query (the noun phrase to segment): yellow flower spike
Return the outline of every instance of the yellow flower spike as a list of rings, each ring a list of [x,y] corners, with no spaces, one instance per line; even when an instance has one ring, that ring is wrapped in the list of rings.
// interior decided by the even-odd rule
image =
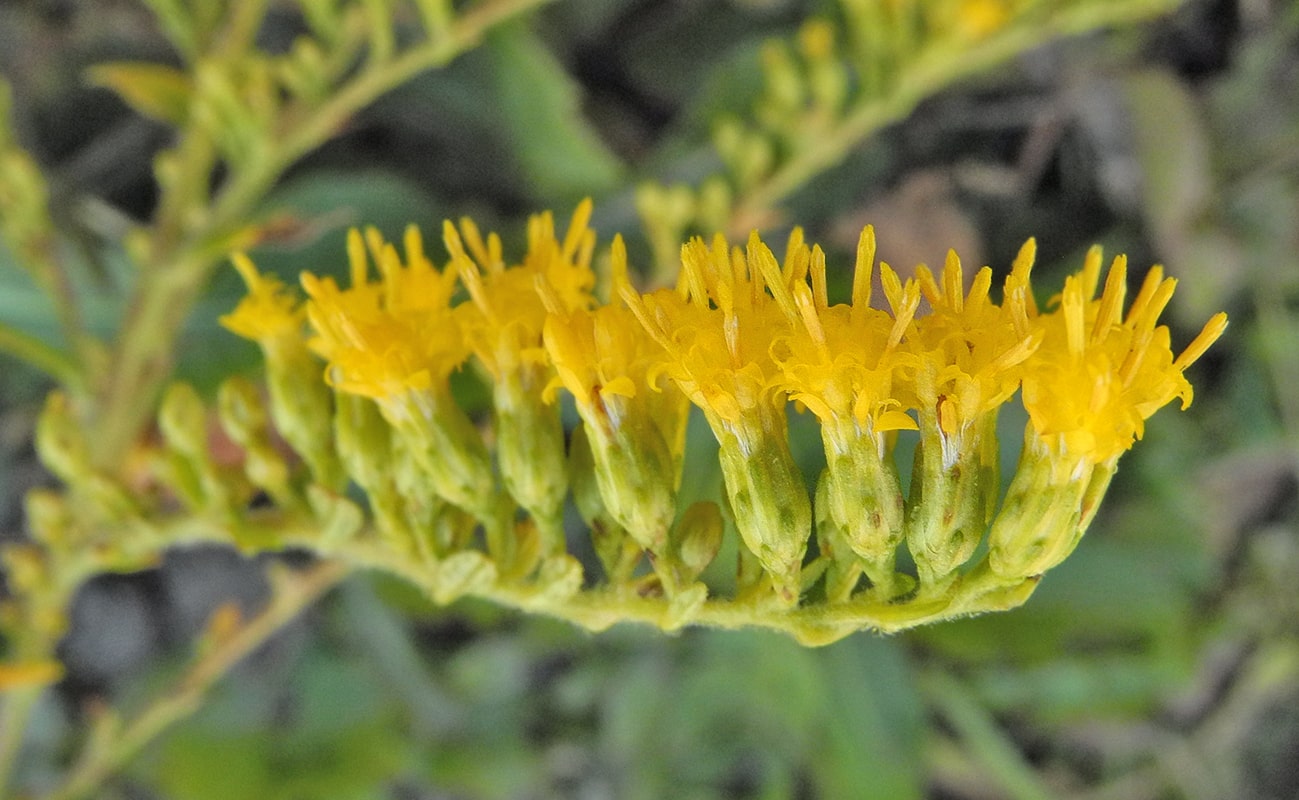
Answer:
[[[501,261],[499,239],[492,235],[485,243],[473,222],[462,221],[463,239],[449,222],[444,229],[444,239],[471,300],[456,309],[470,347],[492,379],[498,453],[502,477],[511,495],[536,520],[545,556],[561,553],[565,544],[562,523],[564,497],[568,490],[563,433],[558,406],[547,403],[542,396],[555,374],[547,359],[542,336],[548,312],[537,287],[541,282],[562,311],[584,310],[595,304],[591,292],[595,278],[590,266],[596,236],[588,227],[592,206],[589,199],[578,205],[562,242],[556,236],[551,214],[535,215],[528,222],[528,250],[520,264],[508,267]]]
[[[1172,399],[1193,399],[1184,373],[1225,330],[1226,317],[1217,314],[1179,355],[1172,352],[1169,329],[1157,322],[1176,285],[1155,267],[1127,302],[1127,263],[1119,257],[1106,274],[1098,247],[1043,310],[1032,294],[1033,239],[1021,247],[996,302],[990,269],[968,276],[953,253],[937,273],[922,268],[908,281],[876,259],[873,228],[860,233],[850,303],[830,305],[825,254],[794,229],[779,261],[756,234],[740,249],[719,236],[684,244],[676,289],[640,294],[630,284],[624,243],[616,238],[611,251],[611,304],[592,296],[590,205],[582,204],[562,237],[548,214],[529,221],[527,253],[519,263],[504,260],[500,238],[464,221],[445,230],[451,263],[440,271],[429,262],[417,232],[408,232],[401,253],[373,231],[349,237],[352,286],[305,275],[313,348],[329,362],[323,376],[340,391],[335,434],[319,437],[367,494],[379,537],[337,540],[335,557],[361,546],[365,563],[390,564],[445,602],[465,592],[599,629],[621,620],[640,620],[670,631],[684,624],[759,625],[787,631],[804,643],[826,643],[866,627],[887,631],[1015,606],[1027,600],[1045,572],[1072,552],[1095,515],[1121,455],[1144,433],[1145,419]],[[719,510],[706,503],[680,514],[676,507],[688,404],[699,405],[716,438],[731,516],[741,541],[733,591],[698,582],[726,536]],[[230,327],[302,354],[309,368],[295,390],[329,394],[300,330],[302,312],[280,284],[240,260],[250,295]],[[605,576],[589,587],[557,534],[544,545],[536,530],[569,488],[587,524]],[[496,412],[493,437],[485,439],[451,398],[446,377],[472,354],[492,383]],[[790,452],[785,414],[790,399],[817,417],[827,460],[812,503]],[[997,414],[1019,389],[1029,417],[1021,458],[1003,500],[999,498]],[[562,439],[552,438],[559,391],[572,393],[581,420],[565,457]],[[904,501],[893,450],[909,428],[920,435],[908,496]],[[309,508],[327,525],[360,524],[342,512],[321,487],[308,487]],[[916,574],[898,571],[894,558],[904,543],[914,556]],[[284,367],[271,366],[272,392],[286,392]],[[883,294],[880,309],[870,306],[876,268]],[[802,563],[813,532],[819,556]],[[458,279],[469,298],[452,307]],[[492,460],[501,465],[505,487],[497,485]],[[309,446],[299,430],[292,447]],[[654,574],[637,573],[647,559]]]
[[[648,333],[664,347],[660,362],[650,373],[667,375],[703,413],[720,445],[721,466],[736,527],[744,543],[769,574],[778,602],[787,606],[797,603],[800,587],[799,574],[812,523],[810,498],[789,450],[784,398],[773,389],[777,368],[770,355],[770,343],[787,328],[785,318],[763,280],[764,263],[770,271],[775,256],[755,237],[746,253],[735,247],[734,251],[719,234],[710,246],[700,239],[690,240],[682,249],[682,274],[678,292],[662,290],[641,297],[624,287],[622,295]]]
[[[676,496],[684,451],[684,438],[688,399],[674,386],[650,387],[648,370],[662,349],[651,339],[646,338],[632,312],[622,305],[605,305],[593,310],[566,311],[561,296],[539,276],[539,289],[550,313],[544,329],[545,346],[557,373],[552,389],[562,385],[574,397],[590,445],[595,477],[605,507],[614,519],[643,549],[666,558],[668,539],[676,513]],[[611,258],[616,281],[626,282],[626,250],[620,236],[613,243]],[[669,566],[656,559],[655,565],[671,592]]]
[[[334,489],[342,485],[344,477],[333,448],[331,428],[332,400],[328,389],[318,381],[319,365],[309,351],[302,335],[307,310],[277,277],[260,274],[251,260],[244,253],[234,253],[231,260],[248,287],[248,293],[232,313],[221,317],[219,322],[233,333],[257,342],[266,361],[272,417],[278,430],[308,464],[317,482]]]

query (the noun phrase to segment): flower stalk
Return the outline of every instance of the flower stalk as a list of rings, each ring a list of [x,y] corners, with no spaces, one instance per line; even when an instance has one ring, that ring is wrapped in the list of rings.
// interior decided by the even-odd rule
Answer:
[[[1125,303],[1126,261],[1116,258],[1103,283],[1099,249],[1042,309],[1032,298],[1033,242],[1023,247],[994,302],[989,267],[968,280],[954,253],[937,275],[922,267],[908,281],[874,258],[874,230],[862,231],[851,298],[831,303],[825,254],[794,230],[780,259],[755,233],[742,249],[719,237],[684,244],[677,287],[640,293],[633,287],[621,239],[609,250],[609,280],[597,281],[589,203],[583,203],[562,234],[548,213],[532,219],[524,257],[511,261],[495,235],[483,236],[469,220],[443,228],[448,260],[436,264],[413,227],[399,250],[372,230],[349,239],[350,287],[304,273],[305,304],[237,255],[250,295],[224,322],[231,330],[258,341],[266,352],[271,413],[258,420],[248,386],[223,388],[223,422],[246,451],[243,476],[229,476],[202,453],[197,397],[185,390],[170,391],[163,422],[169,446],[190,467],[161,477],[235,542],[298,547],[406,577],[441,603],[469,594],[598,628],[629,619],[672,630],[686,624],[769,626],[816,645],[868,628],[887,631],[1020,605],[1083,538],[1122,454],[1143,435],[1145,419],[1173,399],[1192,399],[1184,372],[1226,328],[1218,314],[1180,355],[1172,353],[1168,328],[1156,324],[1175,284],[1152,268],[1130,305]],[[696,406],[717,440],[723,500],[679,507],[686,414]],[[87,484],[105,514],[136,518],[164,512],[126,505],[73,442],[56,437],[58,415],[51,417],[47,459],[70,484]],[[826,459],[813,491],[791,448],[787,414],[791,402],[817,418]],[[1003,498],[997,425],[1000,409],[1020,396],[1029,417],[1020,461]],[[480,423],[450,393],[450,374],[474,369],[491,385],[492,413]],[[575,559],[560,520],[569,495],[588,526],[597,564]],[[302,458],[303,468],[287,480],[266,448],[268,417]],[[263,488],[295,522],[272,523],[246,507],[249,485]],[[909,483],[897,471],[903,432],[918,432]],[[581,423],[566,440],[559,423],[560,393],[570,395]],[[339,493],[330,471],[343,472],[366,496],[367,512]],[[738,556],[732,573],[716,559],[728,538]],[[289,379],[300,381],[297,399],[275,393]],[[877,273],[885,296],[877,308],[870,288]]]

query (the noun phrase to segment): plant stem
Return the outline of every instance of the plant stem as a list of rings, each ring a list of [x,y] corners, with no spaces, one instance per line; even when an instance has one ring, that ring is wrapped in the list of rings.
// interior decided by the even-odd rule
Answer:
[[[75,394],[79,394],[85,389],[84,376],[76,360],[68,354],[49,345],[37,338],[4,323],[0,322],[0,352],[5,352],[43,371]]]
[[[546,586],[508,576],[509,564],[497,564],[500,574],[496,580],[466,588],[466,594],[507,607],[561,619],[590,630],[601,631],[621,622],[637,622],[672,631],[686,624],[735,629],[755,626],[784,631],[808,646],[826,645],[860,630],[892,632],[947,618],[953,608],[965,608],[964,585],[954,584],[946,595],[907,603],[893,603],[878,597],[859,597],[838,604],[785,607],[764,603],[763,599],[739,600],[713,596],[681,617],[668,596],[640,593],[634,586],[605,584],[569,595],[552,595]],[[437,573],[424,562],[410,558],[406,552],[389,547],[381,537],[369,529],[346,541],[323,548],[319,540],[319,523],[310,517],[267,510],[247,522],[258,531],[273,531],[279,547],[301,548],[351,564],[354,568],[378,570],[408,582],[431,597],[437,595]],[[161,534],[166,539],[187,540],[188,519],[180,517],[157,523]]]
[[[1143,19],[1173,8],[1177,3],[1170,0],[1144,0],[1139,2],[1092,5],[1066,9],[1042,22],[1034,21],[993,34],[985,41],[962,50],[958,59],[947,52],[933,52],[903,72],[897,84],[883,96],[872,98],[852,111],[833,129],[818,137],[814,146],[802,150],[749,191],[736,206],[731,214],[733,235],[746,236],[754,221],[764,219],[777,204],[816,176],[837,165],[868,136],[888,125],[902,120],[922,101],[962,78],[976,74],[1054,38],[1078,34],[1092,29]]]
[[[349,574],[349,566],[337,561],[321,561],[304,572],[275,581],[277,592],[263,611],[201,657],[180,679],[171,690],[160,696],[130,722],[112,727],[111,734],[94,737],[80,755],[61,785],[46,796],[46,800],[74,800],[91,796],[103,782],[130,761],[140,750],[173,724],[195,712],[201,706],[208,689],[253,651]]]
[[[99,432],[95,440],[95,462],[108,466],[115,465],[153,413],[156,398],[171,373],[179,332],[223,252],[222,242],[248,220],[259,203],[293,162],[331,138],[358,110],[419,73],[446,64],[476,44],[491,27],[551,1],[547,0],[501,0],[475,8],[459,17],[448,34],[413,48],[389,61],[366,68],[306,118],[285,120],[285,134],[270,153],[251,168],[235,173],[213,202],[203,221],[169,247],[162,247],[153,252],[149,264],[140,264],[141,279],[110,362],[109,377],[94,422]]]

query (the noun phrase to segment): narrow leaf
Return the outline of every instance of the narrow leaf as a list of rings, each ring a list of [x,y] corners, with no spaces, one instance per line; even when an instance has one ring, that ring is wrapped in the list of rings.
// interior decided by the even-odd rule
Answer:
[[[610,190],[620,184],[623,167],[581,113],[579,89],[563,68],[532,32],[522,25],[515,24],[501,27],[489,42],[499,105],[514,153],[523,172],[539,196],[554,198],[574,198]]]
[[[147,116],[175,125],[183,124],[188,114],[189,103],[192,92],[192,82],[186,74],[174,68],[160,64],[140,62],[115,62],[91,67],[88,72],[88,78],[94,84],[111,89],[135,110]]]

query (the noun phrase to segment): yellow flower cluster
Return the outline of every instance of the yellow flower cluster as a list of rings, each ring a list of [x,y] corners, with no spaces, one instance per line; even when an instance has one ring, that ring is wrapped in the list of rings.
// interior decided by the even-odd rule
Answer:
[[[323,380],[337,392],[373,399],[393,432],[394,470],[416,468],[437,497],[486,534],[486,554],[506,572],[525,576],[545,557],[564,557],[563,507],[570,492],[591,528],[608,581],[702,603],[697,578],[721,547],[720,520],[698,509],[677,513],[688,409],[697,406],[717,439],[730,519],[739,537],[739,568],[731,601],[793,611],[801,606],[924,603],[940,617],[1013,605],[1078,543],[1120,455],[1143,435],[1144,421],[1173,398],[1192,399],[1184,372],[1225,329],[1225,315],[1217,314],[1184,352],[1174,357],[1168,329],[1157,322],[1175,286],[1156,266],[1125,310],[1126,261],[1116,258],[1099,295],[1102,253],[1094,248],[1060,295],[1039,308],[1029,283],[1035,244],[1025,244],[994,300],[992,270],[984,266],[969,281],[954,253],[937,275],[921,265],[909,280],[876,259],[873,229],[861,234],[849,303],[830,303],[825,253],[794,229],[780,260],[755,232],[742,249],[717,236],[684,244],[678,286],[642,294],[633,287],[621,238],[609,250],[609,303],[597,299],[590,203],[585,202],[561,238],[549,213],[531,219],[523,260],[508,264],[497,236],[484,237],[468,219],[443,229],[449,260],[440,269],[427,257],[417,229],[407,231],[403,256],[374,230],[350,236],[351,286],[304,272],[305,316],[280,285],[236,256],[250,296],[223,322],[236,333],[282,349],[286,330],[324,361]],[[791,401],[819,421],[827,463],[812,492],[791,453],[786,413]],[[1021,463],[1002,499],[996,426],[999,409],[1020,392],[1029,420]],[[494,414],[489,430],[470,420],[451,397],[448,377],[473,362],[491,384]],[[919,438],[909,481],[899,474],[894,451],[903,430]],[[557,397],[570,394],[582,424],[566,442]],[[472,548],[472,536],[443,537],[432,557],[445,557],[448,540]],[[871,287],[878,279],[884,302],[874,303]],[[915,569],[897,566],[904,550]],[[635,571],[643,555],[650,573]]]

